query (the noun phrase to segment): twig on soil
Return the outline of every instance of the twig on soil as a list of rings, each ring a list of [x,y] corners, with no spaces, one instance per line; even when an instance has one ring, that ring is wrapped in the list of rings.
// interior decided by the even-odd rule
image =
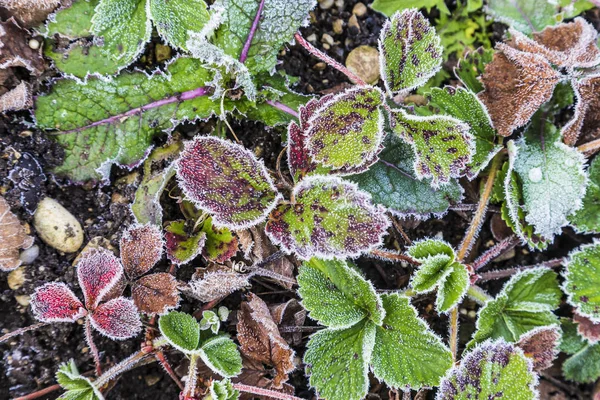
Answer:
[[[557,268],[565,264],[563,257],[558,259],[552,259],[538,264],[527,266],[523,266],[515,267],[507,269],[490,271],[485,273],[480,274],[477,281],[486,281],[505,278],[509,277],[521,271],[533,268],[542,267],[552,268]]]
[[[233,388],[242,392],[253,394],[260,396],[263,396],[276,399],[285,400],[304,400],[304,399],[291,395],[284,393],[266,389],[247,385],[239,383],[233,383]]]
[[[35,330],[44,326],[49,325],[48,323],[42,322],[30,326],[18,329],[14,331],[8,333],[0,337],[0,343],[2,343],[13,337],[17,336],[29,331]]]

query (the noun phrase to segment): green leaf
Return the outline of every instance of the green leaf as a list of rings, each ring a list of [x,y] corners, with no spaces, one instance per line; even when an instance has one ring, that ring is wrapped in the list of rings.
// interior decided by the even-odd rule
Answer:
[[[563,361],[562,370],[564,375],[567,379],[581,383],[590,383],[596,381],[600,376],[600,343],[592,344],[582,338],[577,332],[577,325],[570,320],[566,319],[562,319],[563,337],[560,350],[572,356]]]
[[[53,170],[60,175],[66,175],[77,182],[107,178],[112,163],[133,167],[146,157],[154,137],[163,131],[172,129],[173,125],[184,119],[207,118],[221,106],[202,94],[202,86],[211,79],[209,72],[202,67],[200,61],[189,58],[180,58],[168,67],[167,73],[156,73],[150,77],[143,73],[125,73],[108,82],[100,79],[90,79],[85,86],[71,80],[60,80],[49,94],[38,96],[35,103],[35,116],[39,127],[43,129],[59,129],[51,135],[66,150],[63,164]]]
[[[219,263],[223,263],[235,255],[238,249],[238,240],[228,228],[219,228],[214,226],[212,222],[212,218],[207,218],[202,227],[202,231],[206,234],[206,242],[203,251],[203,256],[207,258],[208,260]]]
[[[244,229],[255,225],[263,221],[271,210],[275,207],[281,196],[277,191],[263,163],[257,159],[251,151],[238,144],[215,137],[199,137],[188,143],[176,162],[176,171],[179,184],[186,196],[199,209],[213,215],[213,224],[219,227],[227,227],[231,229]]]
[[[152,224],[161,226],[163,214],[160,202],[160,198],[169,180],[175,175],[175,169],[171,166],[149,177],[145,177],[136,190],[134,201],[131,205],[131,209],[137,222],[141,224]]]
[[[95,36],[102,38],[104,45],[101,49],[104,54],[127,65],[134,61],[144,49],[144,45],[149,41],[152,28],[150,17],[147,12],[147,0],[100,0],[92,20],[92,31]]]
[[[587,185],[585,195],[582,200],[583,204],[581,208],[568,218],[571,225],[575,227],[578,231],[588,233],[596,233],[600,232],[600,158],[594,158],[587,170],[589,179]]]
[[[167,257],[170,261],[178,266],[185,264],[193,260],[203,250],[207,237],[206,233],[202,231],[195,233],[188,233],[185,220],[171,221],[165,228],[165,241]]]
[[[386,311],[386,316],[382,326],[376,328],[376,335],[372,361],[372,368],[376,378],[385,381],[388,386],[404,390],[407,386],[414,390],[423,387],[437,386],[446,372],[452,365],[452,356],[450,350],[442,343],[441,339],[430,330],[425,322],[419,318],[415,309],[410,304],[408,298],[395,294],[382,295],[383,306]]]
[[[504,146],[496,143],[496,134],[489,115],[485,107],[478,98],[472,91],[459,87],[456,88],[447,86],[443,89],[437,88],[433,88],[429,95],[429,102],[427,106],[415,108],[418,115],[431,115],[444,114],[455,118],[469,125],[471,135],[474,139],[475,145],[475,150],[471,162],[467,165],[466,170],[467,177],[471,179],[475,178],[479,173],[483,169],[488,165],[490,161]]]
[[[458,177],[471,160],[473,144],[468,125],[452,117],[444,116],[428,116],[424,117],[410,115],[401,109],[393,111],[393,130],[406,142],[410,144],[415,155],[414,168],[417,178],[432,178],[431,186],[436,188],[449,182],[451,177]]]
[[[451,14],[447,7],[444,0],[405,0],[401,1],[395,0],[376,0],[371,4],[371,8],[386,15],[386,16],[390,17],[398,11],[414,8],[426,8],[428,13],[435,7],[443,14]]]
[[[454,261],[455,257],[454,251],[451,245],[441,240],[431,239],[426,239],[414,243],[408,250],[409,255],[414,258],[420,261],[424,261],[431,257],[442,254],[447,256],[450,261]]]
[[[322,324],[332,328],[345,328],[357,323],[365,318],[369,319],[377,325],[381,325],[385,314],[379,299],[371,283],[363,278],[354,268],[348,266],[346,261],[336,260],[323,260],[313,257],[311,260],[303,263],[297,278],[303,306],[310,312],[310,317],[317,320]]]
[[[378,156],[379,161],[374,164],[364,173],[347,177],[347,179],[358,184],[359,188],[371,194],[373,202],[384,206],[393,213],[402,217],[409,215],[421,219],[426,218],[430,215],[439,216],[446,212],[450,205],[459,203],[462,199],[463,190],[456,180],[452,179],[448,184],[438,189],[431,188],[431,180],[424,179],[420,180],[416,178],[413,166],[415,157],[411,147],[396,135],[387,135],[384,141],[384,148]]]
[[[577,312],[586,316],[591,320],[596,323],[600,322],[600,293],[598,290],[600,283],[600,243],[595,242],[592,244],[583,246],[570,254],[565,274],[564,290],[568,297],[569,303],[577,308]]]
[[[463,357],[460,364],[451,369],[442,382],[435,400],[456,400],[506,398],[512,400],[537,400],[539,395],[536,388],[537,384],[537,378],[533,371],[531,361],[526,358],[521,350],[503,341],[487,341]]]
[[[547,26],[554,25],[558,22],[555,16],[558,10],[549,0],[488,0],[485,9],[486,13],[496,20],[502,22],[519,31],[528,34],[541,31]]]
[[[150,15],[158,32],[165,41],[174,46],[187,51],[186,43],[189,38],[189,32],[201,32],[205,25],[210,19],[206,3],[202,0],[147,0],[149,3],[149,9]]]
[[[585,158],[575,149],[564,144],[556,127],[549,122],[542,125],[538,123],[538,119],[534,119],[524,138],[515,143],[516,151],[516,156],[514,160],[514,170],[519,176],[522,186],[525,220],[534,227],[535,233],[549,240],[561,232],[561,228],[568,224],[567,217],[582,207],[582,200],[585,193],[587,177],[584,170]]]
[[[234,388],[232,383],[230,379],[225,379],[220,381],[213,380],[209,389],[209,395],[203,399],[206,400],[236,400],[239,398],[240,392]]]
[[[56,374],[56,379],[58,384],[67,391],[58,398],[64,400],[105,400],[102,394],[87,377],[81,376],[76,366],[75,362],[71,359],[68,363],[61,364]]]
[[[410,9],[396,14],[385,24],[380,33],[379,46],[381,69],[381,75],[388,93],[394,94],[400,92],[407,92],[422,85],[441,68],[443,50],[440,44],[440,39],[433,28],[421,13],[414,9]]]
[[[359,167],[375,157],[380,150],[383,133],[384,116],[380,107],[384,101],[383,93],[376,87],[357,87],[345,91],[334,97],[315,112],[308,122],[310,128],[305,132],[306,138],[306,146],[312,160],[319,164],[336,169],[346,169]]]
[[[94,10],[100,0],[76,0],[68,7],[59,9],[53,16],[53,18],[49,18],[46,24],[38,29],[46,37],[51,37],[57,34],[61,36],[73,39],[89,36],[91,36],[91,21],[94,14]]]
[[[256,74],[260,72],[272,72],[276,65],[278,53],[283,44],[291,41],[294,34],[307,18],[309,12],[315,5],[315,0],[298,0],[290,3],[282,0],[266,0],[264,4],[258,28],[252,40],[247,59],[245,63],[252,74]],[[259,6],[259,0],[218,0],[211,8],[221,12],[220,19],[221,23],[215,34],[214,44],[224,50],[226,54],[238,60],[241,55]]]
[[[508,281],[495,299],[490,301],[480,310],[476,326],[477,330],[468,346],[469,348],[490,338],[495,339],[501,338],[509,342],[514,343],[518,341],[522,335],[537,327],[557,324],[559,319],[551,312],[559,306],[562,295],[557,280],[557,274],[546,268],[536,268],[519,272]]]
[[[307,366],[306,371],[310,375],[309,382],[312,387],[316,388],[319,397],[328,400],[362,400],[367,393],[369,385],[368,369],[375,342],[376,326],[370,321],[366,319],[348,328],[342,329],[326,329],[313,335],[307,345],[307,349],[304,358],[304,362]]]
[[[484,87],[480,80],[476,79],[483,74],[485,70],[485,66],[493,60],[494,49],[485,49],[482,47],[479,48],[465,55],[463,59],[460,60],[458,65],[454,68],[454,73],[461,82],[470,90],[475,93],[478,93],[484,90]]]
[[[236,344],[226,335],[219,335],[205,340],[197,351],[204,363],[213,371],[224,377],[232,377],[238,375],[242,369],[242,359]]]
[[[172,346],[184,353],[188,354],[197,349],[200,339],[200,328],[198,323],[194,317],[185,313],[172,311],[165,315],[162,315],[159,319],[159,328],[161,333],[169,342]]]
[[[355,184],[330,176],[310,176],[303,179],[293,190],[292,201],[282,203],[271,212],[265,231],[274,244],[279,245],[286,253],[294,253],[300,258],[305,260],[314,257],[329,259],[336,257],[353,257],[369,251],[381,243],[389,224],[383,207],[372,205],[370,195],[359,190]]]

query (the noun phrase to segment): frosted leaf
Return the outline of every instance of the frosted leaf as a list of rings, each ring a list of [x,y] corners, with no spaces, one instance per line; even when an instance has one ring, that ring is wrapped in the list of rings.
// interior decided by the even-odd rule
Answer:
[[[515,275],[506,283],[501,291],[494,300],[490,300],[479,312],[476,325],[477,329],[472,340],[467,347],[471,347],[488,339],[496,339],[501,338],[514,344],[526,333],[538,327],[558,324],[558,318],[551,312],[559,306],[562,295],[557,280],[557,274],[546,268],[535,268],[520,272]]]
[[[425,8],[429,14],[432,8],[436,8],[440,13],[448,15],[451,13],[443,0],[420,0],[403,2],[399,2],[396,0],[375,0],[369,7],[389,17],[391,17],[395,12],[417,6],[420,8]]]
[[[571,120],[562,128],[562,134],[564,138],[564,142],[569,145],[575,145],[578,141],[588,141],[596,138],[600,136],[600,113],[598,110],[600,106],[600,101],[597,95],[600,89],[600,74],[591,74],[580,79],[571,81],[571,85],[576,95],[575,113]]]
[[[448,183],[452,177],[459,177],[472,158],[474,143],[468,125],[452,117],[439,115],[422,117],[407,114],[403,109],[393,110],[392,119],[392,126],[395,133],[411,146],[415,155],[414,168],[417,178],[432,178],[431,185],[435,188]]]
[[[188,142],[176,163],[176,170],[180,186],[187,197],[200,209],[211,214],[215,225],[219,227],[227,227],[233,229],[243,229],[257,224],[263,221],[267,215],[276,205],[281,196],[277,191],[263,164],[251,152],[240,145],[214,137],[197,137],[194,141]]]
[[[484,72],[486,65],[492,61],[494,52],[494,49],[486,49],[480,47],[475,50],[467,53],[460,59],[458,64],[454,69],[454,73],[458,79],[462,82],[464,86],[474,93],[478,93],[485,89],[479,78]]]
[[[298,29],[307,20],[309,11],[317,4],[314,0],[298,0],[290,3],[282,0],[265,0],[258,26],[251,43],[245,63],[253,74],[261,72],[270,72],[274,70],[277,60],[277,55],[283,44],[290,42]],[[246,42],[257,12],[260,2],[255,0],[218,0],[211,8],[222,8],[221,24],[215,33],[214,43],[219,47],[224,50],[226,54],[239,60]]]
[[[210,18],[206,3],[202,0],[149,0],[149,13],[158,32],[165,41],[174,46],[187,51],[186,43],[190,36],[190,32],[201,32]]]
[[[205,258],[212,262],[223,263],[231,259],[238,252],[238,240],[229,228],[219,228],[214,226],[212,222],[212,218],[207,218],[203,225],[202,230],[206,235],[206,241],[202,253]]]
[[[600,340],[600,323],[595,323],[589,318],[574,311],[573,317],[573,321],[577,323],[577,332],[581,337],[586,339],[589,343],[594,344],[598,343]]]
[[[5,22],[0,21],[0,69],[6,69],[10,67],[24,67],[31,73],[37,76],[41,75],[45,68],[44,62],[39,50],[35,50],[30,47],[26,38],[31,35],[17,23],[14,18],[10,18]]]
[[[249,279],[252,275],[248,274],[242,274],[234,272],[219,271],[217,272],[210,272],[206,274],[200,279],[194,279],[189,282],[193,295],[203,302],[209,302],[214,300],[223,298],[236,291],[244,288],[250,285]]]
[[[372,205],[368,194],[359,190],[355,184],[334,177],[312,176],[304,179],[294,187],[293,202],[280,203],[270,214],[265,230],[271,241],[288,253],[294,253],[301,259],[305,260],[315,256],[320,258],[349,257],[357,256],[380,245],[389,225],[383,207]]]
[[[119,260],[115,257],[113,253],[103,248],[95,248],[86,251],[81,255],[79,260],[76,265],[78,281],[84,295],[86,308],[90,310],[94,309],[103,298],[117,283],[123,275],[123,268]]]
[[[364,320],[348,328],[338,329],[328,329],[318,332],[312,336],[307,345],[304,361],[309,379],[310,386],[315,388],[319,397],[329,400],[362,400],[367,393],[369,385],[368,373],[369,365],[375,342],[376,326],[368,320]]]
[[[238,400],[240,395],[239,391],[234,388],[232,383],[230,379],[225,379],[220,381],[212,380],[209,390],[209,397],[205,397],[206,400]]]
[[[33,27],[43,22],[53,10],[61,5],[61,0],[0,0],[0,7],[6,8],[24,27],[28,28]]]
[[[145,176],[135,192],[135,197],[131,206],[131,210],[137,222],[143,224],[151,224],[162,225],[162,220],[163,214],[162,207],[160,203],[160,198],[167,184],[174,175],[175,171],[172,164],[170,166],[151,175]],[[152,159],[152,153],[149,158]]]
[[[21,265],[21,260],[19,259],[20,251],[31,247],[34,242],[34,238],[27,235],[24,227],[17,218],[11,211],[8,202],[0,195],[0,271],[6,272],[16,269]]]
[[[539,122],[536,120],[528,129],[523,139],[515,143],[517,153],[514,162],[514,170],[519,177],[522,185],[523,207],[526,222],[533,226],[535,233],[549,240],[561,232],[561,228],[568,224],[567,217],[581,208],[586,189],[587,178],[584,169],[585,159],[577,150],[562,143],[556,128],[550,123]]]
[[[600,343],[592,344],[577,334],[577,324],[564,318],[562,321],[563,337],[561,344],[561,350],[571,356],[564,361],[562,365],[563,375],[569,380],[581,383],[591,383],[597,380],[600,376]]]
[[[24,110],[30,108],[33,104],[33,99],[29,85],[25,82],[20,82],[16,87],[12,89],[7,92],[0,95],[0,113],[3,113],[7,111],[13,111]]]
[[[74,322],[87,314],[83,304],[64,283],[48,283],[36,289],[31,298],[32,311],[37,320],[44,322]]]
[[[224,377],[231,377],[239,375],[242,369],[242,361],[241,356],[235,343],[226,335],[219,335],[210,338],[202,343],[197,351],[204,363],[214,372]]]
[[[486,7],[484,9],[486,13],[496,20],[504,23],[517,30],[526,34],[530,34],[534,32],[539,32],[547,26],[556,24],[557,21],[554,16],[558,11],[556,6],[551,1],[545,0],[488,0]]]
[[[373,162],[376,155],[381,149],[381,143],[383,136],[383,128],[384,116],[380,107],[383,103],[384,98],[382,92],[376,87],[359,87],[349,89],[333,97],[314,112],[308,121],[308,128],[304,133],[306,137],[305,145],[311,158],[315,163],[338,170],[359,168],[368,162]]]
[[[162,257],[163,245],[162,233],[156,225],[145,224],[147,225],[136,224],[129,227],[123,234],[120,241],[120,255],[123,267],[126,274],[129,279],[134,279],[148,272]]]
[[[381,31],[379,41],[379,51],[381,55],[380,64],[381,74],[386,88],[389,93],[407,92],[422,85],[431,77],[440,70],[442,61],[442,53],[443,49],[440,43],[440,39],[426,18],[416,9],[409,9],[401,13],[397,12],[384,26]]]
[[[69,6],[58,9],[46,22],[46,24],[38,28],[41,34],[48,38],[57,35],[71,39],[86,37],[92,35],[91,28],[91,18],[93,17],[94,11],[100,0],[74,0]]]
[[[170,222],[165,228],[165,239],[167,258],[173,263],[179,266],[187,263],[191,261],[202,252],[206,242],[206,233],[202,231],[195,233],[188,233],[189,227],[186,228],[186,223],[182,220]]]
[[[160,332],[168,341],[172,346],[185,354],[188,354],[196,350],[200,341],[200,327],[196,319],[191,315],[181,312],[176,312],[172,311],[167,314],[160,317],[158,324]]]
[[[114,340],[122,340],[136,336],[141,331],[142,325],[137,309],[132,300],[123,297],[119,297],[99,305],[90,315],[90,319],[92,326],[102,334]]]
[[[388,134],[384,140],[384,148],[378,156],[379,160],[366,171],[358,175],[348,177],[349,180],[358,184],[359,188],[371,194],[373,203],[384,205],[390,212],[401,217],[412,216],[418,219],[425,219],[431,215],[440,216],[445,213],[450,205],[459,203],[463,196],[463,190],[459,183],[453,179],[447,184],[437,189],[432,188],[430,179],[418,180],[413,168],[415,156],[410,145],[406,143],[398,136]]]
[[[372,360],[372,370],[377,378],[384,381],[388,386],[403,390],[407,388],[416,389],[427,387],[437,386],[445,373],[452,365],[452,356],[450,350],[445,346],[440,338],[432,332],[424,321],[419,318],[414,307],[410,305],[408,298],[397,294],[381,295],[386,315],[382,325],[377,327]]]
[[[58,398],[64,400],[105,400],[102,394],[89,379],[80,374],[75,364],[74,360],[71,359],[69,362],[61,364],[56,374],[56,382],[67,392]]]
[[[353,325],[366,318],[378,325],[382,323],[385,313],[382,307],[381,301],[376,294],[374,288],[371,283],[363,278],[353,267],[349,266],[346,261],[336,260],[322,260],[314,258],[303,264],[297,277],[299,286],[298,292],[302,298],[302,304],[309,312],[310,317],[331,328],[344,328]]]
[[[486,107],[499,135],[504,136],[510,136],[514,130],[526,124],[543,103],[551,99],[555,87],[561,79],[561,74],[552,68],[549,62],[542,56],[517,50],[504,44],[499,44],[492,62],[486,65],[485,72],[481,77],[485,90],[479,94],[479,98]]]
[[[140,278],[131,284],[131,296],[136,306],[140,312],[150,315],[161,315],[172,309],[177,308],[180,300],[179,293],[177,285],[177,281],[174,276],[168,273],[154,273]]]
[[[549,326],[543,326],[534,329],[522,335],[516,344],[523,352],[526,357],[532,359],[534,371],[538,372],[551,367],[559,352],[558,346],[561,339],[561,333],[560,326],[558,324]]]
[[[539,394],[536,388],[538,381],[537,376],[533,371],[531,362],[525,357],[520,349],[506,342],[500,341],[487,341],[476,348],[463,357],[459,365],[452,368],[442,382],[435,400],[455,400],[504,398],[514,400],[535,400],[539,398]]]
[[[600,282],[600,243],[595,242],[591,244],[583,246],[569,255],[569,259],[566,265],[565,280],[563,288],[568,298],[568,302],[575,307],[578,313],[589,318],[592,322],[596,323],[600,322],[600,294],[597,289]]]

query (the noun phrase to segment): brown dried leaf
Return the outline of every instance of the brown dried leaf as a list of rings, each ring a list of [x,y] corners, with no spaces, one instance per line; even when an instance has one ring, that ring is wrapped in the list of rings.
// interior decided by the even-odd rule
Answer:
[[[517,50],[504,44],[498,44],[498,51],[494,55],[492,62],[486,65],[485,72],[481,78],[485,90],[478,95],[487,108],[499,135],[508,136],[517,128],[525,125],[542,104],[550,99],[556,85],[561,78],[560,73],[554,70],[548,61],[542,56]]]
[[[62,4],[60,0],[0,0],[0,6],[8,10],[23,26],[32,27],[40,24],[46,20],[49,14]],[[72,3],[68,0],[64,3]]]
[[[14,18],[11,18],[5,22],[0,22],[0,69],[5,69],[11,67],[24,67],[34,74],[38,76],[44,71],[45,67],[41,53],[41,49],[33,50],[29,45],[29,33],[18,25]]]
[[[600,89],[600,74],[591,75],[579,80],[573,79],[571,83],[577,98],[575,109],[575,113],[572,119],[563,127],[562,132],[564,142],[569,145],[574,145],[578,142],[578,138],[582,135],[582,141],[586,142],[594,139],[600,136],[600,96],[598,96]]]
[[[270,306],[270,311],[273,319],[278,326],[303,326],[307,315],[306,311],[296,299],[290,299],[288,302],[276,305]],[[302,340],[302,332],[281,332],[282,337],[293,346],[301,344]]]
[[[155,273],[144,276],[131,284],[132,290],[132,298],[139,311],[150,315],[155,314],[161,315],[172,309],[176,308],[180,301],[176,278],[168,273]]]
[[[248,296],[249,301],[243,302],[238,313],[237,336],[242,354],[252,359],[275,367],[276,374],[273,380],[275,388],[281,388],[283,384],[288,381],[288,373],[295,369],[294,360],[294,352],[289,346],[287,342],[282,338],[276,325],[265,302],[257,296],[251,293]]]
[[[22,82],[14,88],[5,93],[0,96],[0,112],[13,111],[23,110],[32,107],[33,103],[29,86],[26,82]]]
[[[600,339],[600,323],[594,323],[588,318],[584,316],[574,312],[573,320],[577,323],[577,330],[580,335],[585,338],[591,343],[597,343]]]
[[[541,55],[548,59],[551,63],[560,67],[571,68],[588,68],[600,64],[600,50],[596,44],[598,34],[594,27],[582,18],[576,18],[573,22],[560,24],[555,26],[548,26],[543,31],[533,34],[533,39],[515,30],[511,29],[510,31],[512,39],[509,44],[519,50]]]
[[[242,356],[243,364],[242,372],[239,376],[232,378],[232,382],[237,383],[241,383],[247,385],[266,389],[290,395],[294,395],[294,387],[285,382],[280,389],[274,386],[273,380],[268,377],[269,373],[260,362],[251,360],[249,358]],[[253,399],[269,400],[274,398],[269,396],[255,395],[241,392],[240,395],[239,400],[255,400]]]
[[[162,233],[160,229],[154,225],[146,224],[148,225],[135,225],[131,226],[126,230],[121,239],[120,244],[121,259],[125,272],[130,279],[134,279],[149,271],[162,257],[163,245]]]
[[[557,356],[559,352],[558,347],[561,336],[559,325],[546,326],[535,329],[521,336],[517,345],[520,349],[521,348],[526,356],[532,358],[534,370],[539,372],[550,367]]]
[[[264,229],[254,227],[248,230],[252,233],[251,234],[254,244],[251,248],[251,252],[250,259],[255,263],[259,262],[276,252],[280,250],[271,243],[270,239],[265,234]],[[288,279],[287,281],[275,280],[276,283],[285,288],[290,289],[294,286],[295,282],[294,274],[295,266],[289,257],[284,256],[264,266],[263,268],[283,276]]]
[[[242,274],[229,270],[208,271],[201,277],[194,277],[189,283],[192,294],[202,302],[209,302],[217,299],[221,299],[238,290],[251,286],[249,280],[252,274]]]
[[[25,230],[16,216],[10,211],[10,207],[8,203],[4,198],[0,196],[0,271],[10,271],[18,268],[21,264],[19,257],[19,250],[31,247],[34,242],[34,238],[27,235]]]

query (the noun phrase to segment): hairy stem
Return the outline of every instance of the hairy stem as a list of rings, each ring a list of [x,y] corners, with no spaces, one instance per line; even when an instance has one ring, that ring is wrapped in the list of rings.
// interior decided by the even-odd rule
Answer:
[[[515,235],[511,235],[498,243],[489,249],[483,254],[474,261],[471,265],[474,271],[479,270],[498,257],[516,246],[521,240]]]
[[[478,286],[474,285],[471,285],[468,290],[467,293],[468,296],[479,304],[481,305],[485,305],[488,301],[492,299],[492,297],[488,295],[485,291]]]
[[[351,71],[341,64],[326,54],[322,52],[315,47],[311,44],[297,32],[294,37],[297,42],[312,55],[318,58],[323,61],[327,64],[345,75],[353,82],[358,85],[363,86],[368,85],[363,80]]]
[[[577,150],[589,156],[595,153],[600,150],[600,139],[596,139],[584,144],[577,147]]]
[[[16,398],[13,400],[33,400],[41,397],[53,392],[61,389],[61,387],[58,383],[54,385],[50,386],[41,390],[37,391],[21,397]]]
[[[183,398],[193,398],[196,389],[197,377],[197,361],[199,357],[197,354],[190,354],[190,363],[188,371],[187,379],[186,384],[183,391]]]
[[[284,393],[266,389],[247,385],[239,383],[233,383],[233,388],[242,392],[253,394],[260,396],[264,396],[270,398],[278,399],[283,400],[304,400],[298,397]]]
[[[451,310],[449,317],[449,346],[452,354],[452,358],[455,363],[457,359],[458,343],[458,329],[459,331],[458,305]]]
[[[140,350],[120,362],[112,367],[99,377],[94,383],[97,388],[101,388],[115,378],[121,374],[131,369],[137,364],[154,353],[154,350],[149,352]]]
[[[0,343],[2,343],[13,337],[17,336],[29,331],[35,330],[44,326],[48,325],[48,323],[42,322],[26,327],[24,327],[8,333],[0,337]]]
[[[479,275],[478,281],[488,281],[490,280],[506,278],[524,270],[540,267],[557,268],[564,265],[564,259],[560,258],[546,261],[539,264],[527,266],[523,266],[515,267],[507,269],[490,271]]]
[[[377,249],[374,250],[367,254],[389,261],[402,261],[407,262],[414,265],[420,265],[421,263],[417,260],[409,256],[394,252]]]
[[[257,11],[246,40],[239,59],[240,62],[243,63],[246,61],[252,41],[258,28],[261,16],[264,6],[265,0],[261,0],[258,7]]]
[[[275,108],[292,116],[296,118],[299,118],[299,114],[297,111],[286,105],[277,101],[270,100],[266,100],[265,102]]]
[[[92,334],[90,318],[88,316],[85,321],[85,332],[86,340],[89,346],[94,359],[95,365],[96,373],[97,377],[102,375],[101,363],[98,349],[95,344],[93,340],[93,336]]]

